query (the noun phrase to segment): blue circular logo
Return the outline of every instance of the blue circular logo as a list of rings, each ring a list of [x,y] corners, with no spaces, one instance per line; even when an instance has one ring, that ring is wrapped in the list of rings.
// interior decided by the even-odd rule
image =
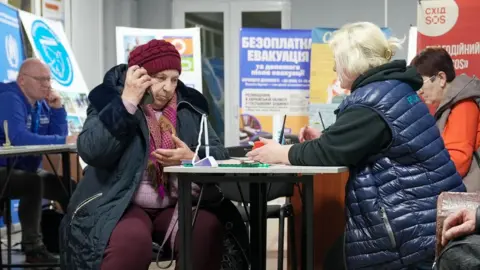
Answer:
[[[71,60],[65,48],[62,44],[60,40],[46,23],[40,20],[37,20],[32,23],[32,34],[34,42],[34,45],[40,56],[43,60],[49,66],[54,79],[60,84],[64,86],[70,86],[73,81],[73,69]]]

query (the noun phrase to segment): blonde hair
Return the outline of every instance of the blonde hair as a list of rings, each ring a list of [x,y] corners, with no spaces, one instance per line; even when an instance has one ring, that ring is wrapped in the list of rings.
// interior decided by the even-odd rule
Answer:
[[[401,40],[394,37],[387,39],[381,29],[373,23],[367,22],[358,22],[345,25],[335,32],[329,42],[329,44],[334,54],[337,75],[341,81],[346,79],[352,81],[365,72],[370,69],[384,64],[390,61],[392,57],[401,46],[405,39]]]

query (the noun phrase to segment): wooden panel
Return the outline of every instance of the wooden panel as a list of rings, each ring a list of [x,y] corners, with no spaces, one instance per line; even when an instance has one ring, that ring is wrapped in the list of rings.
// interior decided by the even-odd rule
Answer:
[[[82,170],[78,163],[77,154],[70,154],[70,158],[71,176],[74,180],[74,181],[78,182],[79,178],[81,178],[82,172]],[[48,155],[53,164],[55,169],[59,176],[63,175],[62,163],[60,154],[56,154],[52,155]],[[45,156],[43,156],[42,163],[42,165],[45,170],[53,173],[54,171],[52,167]]]
[[[319,270],[323,270],[323,263],[326,254],[331,246],[337,238],[341,236],[344,230],[345,221],[344,216],[344,209],[345,187],[348,177],[348,173],[340,174],[328,174],[315,176],[314,189],[314,213],[315,217],[314,222],[315,252],[315,264],[314,269]],[[301,238],[302,214],[301,199],[297,189],[291,200],[294,208],[295,218],[295,236],[297,251],[297,269],[301,269]],[[292,269],[290,257],[288,263],[288,269]]]

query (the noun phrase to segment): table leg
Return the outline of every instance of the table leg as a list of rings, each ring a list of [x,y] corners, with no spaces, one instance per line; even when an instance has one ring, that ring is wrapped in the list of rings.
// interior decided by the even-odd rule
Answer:
[[[251,222],[250,226],[251,230],[250,238],[251,252],[251,269],[260,270],[266,270],[266,215],[267,203],[266,196],[267,188],[265,183],[250,183],[250,204]]]
[[[12,241],[11,237],[12,233],[11,231],[12,223],[11,211],[10,188],[10,179],[15,161],[16,158],[14,157],[12,162],[11,158],[7,158],[6,176],[5,183],[5,188],[4,186],[5,191],[4,196],[6,197],[5,204],[5,213],[4,218],[7,236],[7,269],[11,269],[10,265],[12,264]]]
[[[178,201],[179,207],[178,212],[179,234],[178,233],[179,241],[179,265],[181,270],[192,270],[192,265],[191,260],[192,256],[192,211],[191,188],[191,184],[190,177],[186,176],[182,177],[180,176],[178,180]]]
[[[68,192],[67,196],[70,198],[72,194],[71,175],[70,152],[63,152],[61,153],[62,159],[63,181],[67,186],[67,192]]]
[[[302,219],[302,269],[310,270],[314,270],[314,208],[313,210],[314,205],[313,176],[304,176],[302,181],[303,185],[303,190]]]

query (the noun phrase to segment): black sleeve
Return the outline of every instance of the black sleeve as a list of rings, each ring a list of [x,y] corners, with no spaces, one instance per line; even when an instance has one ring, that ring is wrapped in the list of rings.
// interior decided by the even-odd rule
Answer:
[[[389,145],[392,139],[391,131],[387,124],[378,113],[369,108],[363,107],[356,107],[348,109],[337,117],[337,121],[327,129],[320,138],[302,143],[293,145],[289,152],[289,160],[292,165],[317,166],[355,166],[366,158],[380,152]]]
[[[88,165],[99,168],[108,169],[116,166],[125,149],[130,143],[139,121],[135,116],[130,114],[126,109],[120,97],[116,97],[103,108],[99,111],[94,107],[93,103],[87,108],[87,116],[82,130],[77,139],[77,150],[79,155]]]

